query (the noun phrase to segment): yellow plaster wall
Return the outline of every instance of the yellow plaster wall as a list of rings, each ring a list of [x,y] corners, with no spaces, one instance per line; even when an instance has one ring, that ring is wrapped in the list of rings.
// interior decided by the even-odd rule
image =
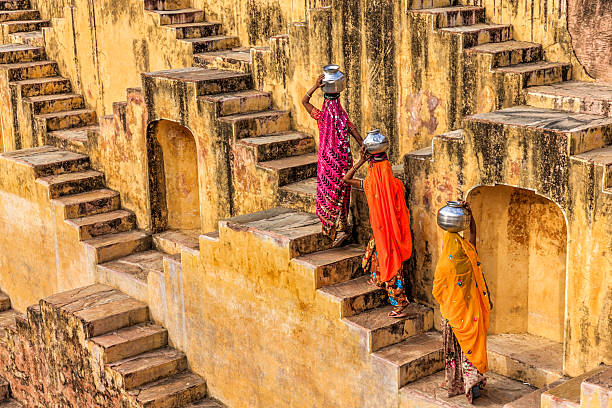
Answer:
[[[200,252],[182,249],[180,269],[165,261],[163,278],[149,279],[149,294],[154,315],[159,316],[167,327],[176,328],[174,340],[186,353],[192,369],[205,377],[211,394],[229,406],[239,408],[288,406],[293,407],[390,407],[398,405],[398,390],[392,376],[377,370],[376,362],[367,351],[365,342],[358,332],[349,328],[340,318],[338,305],[315,291],[312,271],[290,261],[289,249],[278,245],[274,240],[245,231],[221,227],[219,241],[200,237]],[[162,306],[160,299],[168,299]]]

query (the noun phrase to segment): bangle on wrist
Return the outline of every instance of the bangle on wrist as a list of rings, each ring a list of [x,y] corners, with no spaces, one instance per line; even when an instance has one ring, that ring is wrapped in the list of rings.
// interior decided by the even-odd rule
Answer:
[[[306,93],[305,95],[309,97],[307,98],[311,98],[312,95],[307,92]]]

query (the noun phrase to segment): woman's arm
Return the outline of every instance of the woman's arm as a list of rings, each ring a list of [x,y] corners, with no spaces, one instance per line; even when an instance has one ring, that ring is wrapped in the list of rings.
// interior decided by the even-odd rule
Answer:
[[[474,219],[472,211],[469,204],[465,201],[462,201],[462,205],[470,212],[470,236],[469,241],[476,249],[476,239],[477,233],[475,219]]]
[[[348,128],[351,134],[356,141],[361,147],[363,144],[363,140],[361,136],[356,128],[353,124],[349,122],[350,123]]]
[[[315,84],[313,86],[304,96],[302,100],[302,104],[306,109],[309,114],[311,114],[311,113],[314,108],[314,107],[310,102],[313,93],[319,88],[323,86],[322,79],[323,81],[324,76],[322,73],[317,79]]]
[[[362,154],[359,160],[347,173],[343,178],[343,182],[352,186],[352,187],[359,188],[361,187],[361,181],[353,178],[355,173],[362,165],[366,163],[368,155],[364,148],[361,149]]]

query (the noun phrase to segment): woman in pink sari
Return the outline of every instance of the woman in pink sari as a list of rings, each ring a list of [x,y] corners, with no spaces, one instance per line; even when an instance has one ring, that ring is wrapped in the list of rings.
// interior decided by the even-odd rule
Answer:
[[[310,102],[311,95],[319,88],[323,86],[324,75],[320,75],[311,89],[307,92],[302,100],[303,105],[311,116],[318,123],[319,135],[319,142],[317,176],[316,212],[323,225],[323,232],[334,241],[334,246],[339,246],[348,236],[348,213],[350,202],[350,186],[342,182],[343,177],[353,165],[353,160],[350,148],[350,134],[361,146],[363,141],[356,128],[350,121],[347,114],[341,105],[339,99],[340,94],[324,94],[325,99],[321,110],[314,107]]]

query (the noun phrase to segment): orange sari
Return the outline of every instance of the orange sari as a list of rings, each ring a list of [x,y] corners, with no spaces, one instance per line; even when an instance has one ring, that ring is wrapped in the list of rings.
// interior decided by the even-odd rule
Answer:
[[[381,282],[387,282],[396,276],[402,266],[402,262],[411,256],[412,246],[410,227],[410,217],[404,197],[404,187],[401,181],[393,176],[392,167],[388,160],[370,162],[364,184],[364,188],[368,203],[370,220],[377,252]]]
[[[478,370],[482,374],[488,371],[486,340],[491,309],[490,296],[484,278],[477,253],[473,245],[456,233],[445,232],[442,252],[436,268],[433,286],[433,296],[440,305],[441,314],[448,321],[461,348],[466,357]]]

